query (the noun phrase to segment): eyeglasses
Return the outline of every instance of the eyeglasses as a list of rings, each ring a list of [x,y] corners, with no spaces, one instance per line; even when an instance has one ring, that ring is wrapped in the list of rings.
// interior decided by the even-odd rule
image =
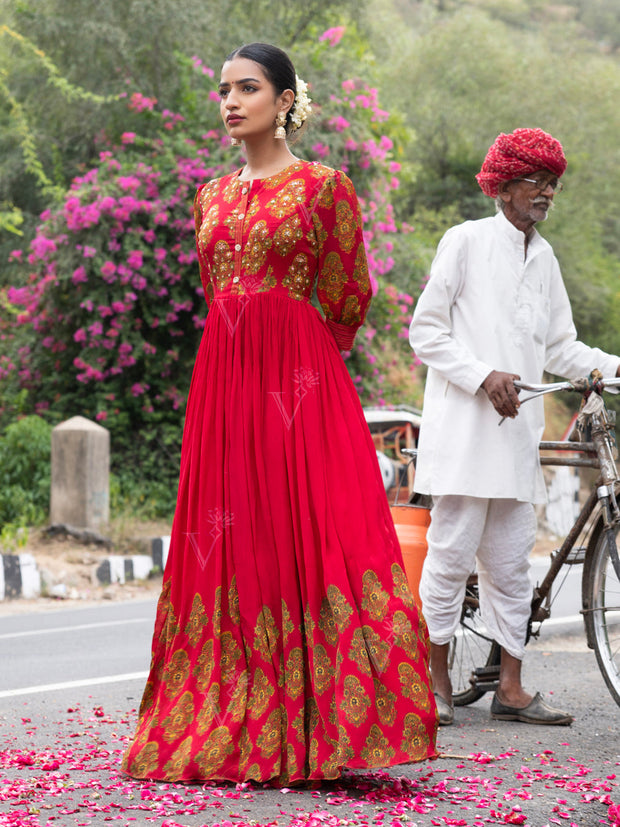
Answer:
[[[556,178],[553,178],[542,181],[523,177],[520,177],[513,180],[521,180],[533,184],[540,193],[550,187],[554,193],[558,193],[562,191],[564,187],[561,181]]]

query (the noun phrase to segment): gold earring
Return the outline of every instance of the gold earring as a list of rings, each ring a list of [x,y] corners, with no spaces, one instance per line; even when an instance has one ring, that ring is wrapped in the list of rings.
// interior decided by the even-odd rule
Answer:
[[[284,111],[280,111],[276,118],[276,122],[275,139],[286,139],[287,135],[285,127],[287,115]]]
[[[242,141],[236,138],[232,137],[231,136],[230,142],[231,146],[240,146],[242,143]]]

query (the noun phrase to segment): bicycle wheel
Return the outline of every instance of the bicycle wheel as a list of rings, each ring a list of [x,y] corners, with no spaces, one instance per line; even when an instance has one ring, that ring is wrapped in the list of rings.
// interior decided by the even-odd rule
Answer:
[[[453,689],[452,702],[457,706],[467,705],[474,702],[495,686],[495,677],[500,661],[500,647],[486,632],[479,610],[477,575],[473,575],[468,581],[459,629],[450,644],[448,659],[448,668]],[[471,678],[477,674],[481,680],[481,685],[473,684]],[[484,682],[485,671],[491,673],[490,681]]]
[[[601,673],[616,703],[620,706],[620,582],[610,559],[609,542],[615,543],[618,530],[605,531],[602,520],[598,520],[587,548],[582,585],[583,606],[585,610],[585,621],[589,644],[593,646]]]

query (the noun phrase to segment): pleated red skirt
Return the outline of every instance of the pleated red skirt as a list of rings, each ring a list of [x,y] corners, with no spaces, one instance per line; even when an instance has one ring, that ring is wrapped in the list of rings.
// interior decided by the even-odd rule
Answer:
[[[370,436],[355,389],[325,321],[310,303],[268,293],[217,300],[211,305],[192,378],[184,432],[178,501],[153,640],[151,669],[141,705],[136,733],[125,755],[122,768],[133,777],[175,781],[209,780],[294,782],[338,777],[344,767],[371,768],[435,757],[436,711],[429,680],[426,626],[418,614],[403,572],[402,559]]]

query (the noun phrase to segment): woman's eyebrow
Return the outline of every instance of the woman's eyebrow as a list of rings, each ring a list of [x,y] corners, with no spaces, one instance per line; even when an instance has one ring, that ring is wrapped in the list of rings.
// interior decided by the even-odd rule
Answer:
[[[232,82],[234,84],[238,85],[250,82],[260,83],[259,79],[251,77],[247,77],[249,78],[243,78]],[[219,88],[229,87],[232,85],[228,82],[223,82],[219,84]]]

